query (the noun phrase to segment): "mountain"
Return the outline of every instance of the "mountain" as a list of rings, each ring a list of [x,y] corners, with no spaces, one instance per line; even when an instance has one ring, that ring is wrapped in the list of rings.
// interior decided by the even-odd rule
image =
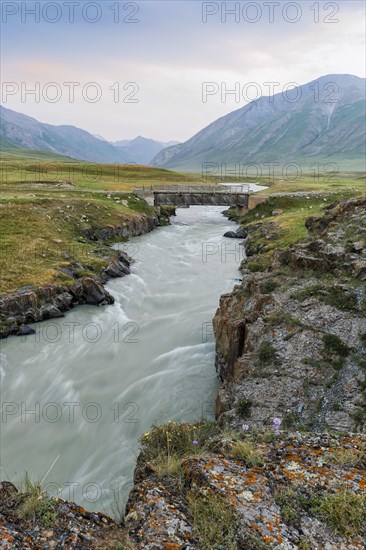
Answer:
[[[132,140],[124,140],[113,142],[113,145],[123,152],[137,164],[149,164],[156,155],[162,150],[167,147],[174,145],[179,142],[168,142],[166,143],[153,140],[139,136]]]
[[[107,163],[128,163],[132,160],[122,151],[103,139],[99,139],[87,132],[76,127],[67,125],[57,126],[42,123],[33,118],[0,106],[0,137],[2,149],[19,148],[49,151],[77,159],[94,162]]]
[[[215,121],[185,142],[162,150],[153,160],[151,165],[182,170],[201,170],[204,162],[232,165],[239,163],[246,165],[253,163],[283,163],[291,161],[307,161],[311,159],[320,159],[326,162],[341,160],[357,161],[360,165],[365,162],[365,79],[350,75],[327,75],[288,92],[288,96],[282,93],[267,97],[262,97]]]

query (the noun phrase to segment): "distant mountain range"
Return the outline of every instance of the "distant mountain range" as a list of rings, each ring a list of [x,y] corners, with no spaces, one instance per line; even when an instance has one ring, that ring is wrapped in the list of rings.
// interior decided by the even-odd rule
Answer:
[[[67,125],[56,126],[42,123],[31,117],[0,106],[0,140],[2,149],[19,149],[42,150],[82,160],[101,163],[125,163],[148,164],[162,149],[177,142],[164,143],[145,138],[140,136],[132,140],[119,141],[112,144],[100,136],[91,134],[86,131],[76,127]]]
[[[165,148],[175,145],[180,142],[173,141],[169,142],[161,142],[139,136],[132,140],[124,140],[113,142],[113,145],[130,158],[134,159],[134,163],[148,165],[157,154]]]
[[[148,164],[170,169],[201,172],[204,163],[213,163],[218,166],[226,164],[229,170],[238,164],[244,165],[273,163],[306,162],[308,166],[314,161],[343,163],[347,162],[350,168],[365,169],[365,153],[366,80],[352,75],[327,75],[287,92],[260,98],[220,118],[183,143],[174,142],[164,143],[139,136],[132,140],[124,140],[111,143],[98,135],[93,135],[74,126],[56,126],[42,123],[33,118],[0,106],[0,137],[2,149],[24,149],[41,150],[87,161],[105,163],[127,163]]]
[[[322,77],[288,92],[288,95],[281,93],[268,97],[262,97],[215,121],[185,142],[162,150],[152,161],[151,165],[182,170],[201,171],[203,163],[211,163],[233,165],[240,163],[245,165],[295,161],[305,161],[315,158],[330,162],[345,159],[361,166],[365,164],[365,88],[366,80],[352,75],[340,75],[336,74]]]

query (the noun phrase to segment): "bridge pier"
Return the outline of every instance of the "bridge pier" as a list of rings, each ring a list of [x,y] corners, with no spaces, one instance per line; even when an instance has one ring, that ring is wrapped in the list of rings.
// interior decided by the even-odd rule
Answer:
[[[236,211],[238,216],[242,216],[249,210],[245,207],[240,205],[236,205]]]

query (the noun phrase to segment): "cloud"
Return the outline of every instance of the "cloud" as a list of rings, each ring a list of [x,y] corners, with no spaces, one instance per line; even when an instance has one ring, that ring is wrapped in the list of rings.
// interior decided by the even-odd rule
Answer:
[[[224,82],[229,90],[239,83],[241,91],[249,82],[257,82],[264,95],[269,92],[264,82],[278,82],[283,86],[289,82],[304,83],[328,73],[349,73],[364,77],[364,5],[359,2],[338,2],[339,12],[335,13],[330,2],[299,2],[302,17],[295,23],[290,23],[283,15],[284,2],[279,6],[272,24],[264,10],[258,23],[250,23],[241,17],[237,23],[232,15],[224,24],[220,12],[202,23],[202,2],[139,2],[140,12],[134,16],[127,10],[118,13],[118,17],[139,17],[139,23],[113,23],[115,12],[110,9],[114,2],[101,2],[103,18],[94,25],[77,16],[72,24],[65,17],[54,25],[41,20],[37,25],[30,19],[24,24],[14,17],[4,25],[3,42],[2,77],[3,81],[26,82],[30,86],[37,81],[42,86],[51,81],[57,82],[62,89],[62,97],[56,104],[41,95],[39,103],[28,95],[23,102],[20,93],[10,98],[6,106],[53,124],[74,124],[112,140],[131,138],[139,134],[163,140],[186,139],[217,118],[245,104],[249,97],[242,95],[240,104],[236,103],[234,95],[228,95],[223,102],[220,92],[211,97],[205,104],[202,100],[202,82],[216,82],[221,89]],[[85,99],[82,90],[89,82],[96,82],[102,91],[101,99],[96,104]],[[79,82],[80,86],[75,89],[75,102],[70,102],[64,82]],[[127,102],[126,97],[134,91],[133,87],[123,88],[132,81],[140,88],[133,96],[139,102]],[[297,14],[289,9],[286,18],[294,18]],[[116,83],[119,83],[120,98],[115,97]],[[309,8],[319,4],[319,15]]]

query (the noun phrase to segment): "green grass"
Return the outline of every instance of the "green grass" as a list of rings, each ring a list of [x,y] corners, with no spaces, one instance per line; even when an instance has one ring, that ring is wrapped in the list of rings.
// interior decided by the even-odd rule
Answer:
[[[73,280],[60,272],[60,268],[67,267],[72,261],[91,266],[95,272],[100,272],[109,263],[94,253],[99,248],[104,255],[111,256],[111,250],[86,239],[80,243],[78,239],[85,236],[82,231],[88,228],[100,228],[121,225],[127,221],[137,217],[142,213],[153,213],[143,200],[136,203],[136,198],[132,195],[119,194],[120,198],[128,200],[128,207],[116,203],[105,195],[66,193],[58,192],[49,194],[43,193],[33,197],[23,195],[11,198],[4,196],[0,202],[1,226],[0,249],[0,271],[1,275],[0,292],[13,291],[25,285],[37,286],[47,283],[69,284]]]
[[[285,178],[276,173],[271,182],[265,178],[261,178],[261,183],[269,186],[269,190],[265,190],[260,193],[276,193],[305,191],[318,193],[327,192],[338,192],[342,190],[353,193],[364,193],[366,190],[365,172],[353,170],[350,165],[350,170],[345,169],[333,175],[329,172],[304,173],[300,178],[290,177]]]
[[[366,495],[358,494],[345,490],[340,490],[333,494],[325,494],[319,497],[313,507],[313,511],[323,519],[335,532],[348,537],[360,535],[364,531],[366,520]]]
[[[214,550],[224,548],[227,550],[236,550],[235,536],[238,526],[238,519],[234,510],[227,502],[227,501],[211,492],[207,492],[207,495],[198,495],[191,493],[189,496],[189,511],[192,518],[194,536],[199,540],[199,548],[203,550]]]
[[[359,195],[366,191],[365,182],[356,189],[350,185],[346,177],[342,190],[335,191],[330,188],[318,189],[316,195],[311,194],[303,196],[270,196],[267,201],[258,205],[240,218],[240,224],[246,227],[249,231],[249,236],[246,242],[247,253],[253,247],[254,254],[258,254],[253,259],[249,257],[247,263],[247,267],[254,272],[267,270],[272,263],[275,252],[279,249],[283,250],[292,244],[307,237],[308,233],[304,223],[309,216],[320,216],[324,214],[324,207],[336,201]],[[270,224],[270,238],[267,238],[263,229],[265,224]],[[277,215],[271,214],[276,210],[281,210],[283,214]],[[271,187],[270,192],[276,190]],[[298,192],[304,188],[297,188]]]
[[[259,467],[264,465],[264,462],[262,454],[254,442],[253,442],[248,439],[241,441],[237,441],[232,444],[228,450],[227,455],[231,458],[245,463],[249,467]]]
[[[15,150],[11,152],[3,151],[0,157],[0,182],[3,189],[26,188],[35,184],[42,187],[48,187],[56,189],[58,184],[71,181],[76,190],[100,190],[129,192],[136,188],[144,185],[153,186],[172,183],[177,184],[202,184],[202,177],[198,174],[181,173],[160,168],[130,164],[99,164],[75,160],[39,151]]]
[[[340,285],[334,285],[334,279],[329,280],[327,277],[323,277],[320,281],[306,286],[294,293],[292,297],[300,301],[303,301],[314,296],[320,301],[344,311],[358,311],[359,309],[357,294],[357,287],[353,285],[356,288],[349,288],[349,281],[347,288]],[[363,290],[361,286],[359,290]]]
[[[363,333],[359,335],[359,338],[361,343],[363,347],[366,347],[366,333]]]
[[[21,503],[17,509],[17,514],[22,521],[32,521],[33,524],[39,519],[45,528],[50,528],[57,522],[56,504],[54,500],[48,498],[42,487],[42,484],[38,482],[35,483],[30,480],[28,473],[26,472],[22,492],[17,495],[17,499]]]
[[[71,284],[73,280],[59,271],[74,261],[90,268],[79,270],[79,276],[100,272],[109,263],[100,256],[108,256],[108,250],[84,238],[83,229],[104,228],[108,226],[120,226],[142,214],[154,215],[154,209],[132,193],[135,188],[143,186],[151,187],[169,184],[201,184],[200,175],[187,174],[146,166],[95,164],[71,159],[47,152],[12,149],[2,151],[0,155],[0,273],[1,277],[0,292],[12,292],[23,286],[38,286],[46,283]],[[126,201],[127,205],[116,203],[116,198]],[[80,236],[87,242],[79,243]],[[94,253],[99,248],[99,257]]]

